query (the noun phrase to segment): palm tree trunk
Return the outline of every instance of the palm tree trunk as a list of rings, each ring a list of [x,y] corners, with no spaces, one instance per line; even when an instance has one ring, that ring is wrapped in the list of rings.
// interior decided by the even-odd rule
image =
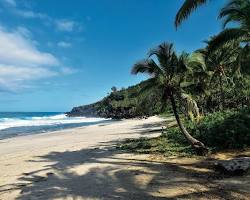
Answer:
[[[179,114],[178,114],[176,105],[175,100],[173,94],[171,94],[169,95],[173,111],[175,117],[179,127],[181,131],[185,137],[192,147],[196,150],[198,154],[205,155],[209,152],[208,151],[204,144],[190,135],[184,126],[180,119]]]
[[[224,93],[223,88],[222,80],[222,76],[220,74],[219,78],[220,86],[220,93],[221,99],[220,106],[220,110],[223,110],[225,103]]]

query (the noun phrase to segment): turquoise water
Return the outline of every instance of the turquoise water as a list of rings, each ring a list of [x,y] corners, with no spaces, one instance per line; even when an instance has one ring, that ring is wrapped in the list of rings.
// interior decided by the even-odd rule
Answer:
[[[85,126],[100,123],[108,120],[101,118],[77,117],[67,117],[64,113],[60,112],[0,112],[0,139],[4,139],[24,135],[34,134],[60,130],[70,128]]]

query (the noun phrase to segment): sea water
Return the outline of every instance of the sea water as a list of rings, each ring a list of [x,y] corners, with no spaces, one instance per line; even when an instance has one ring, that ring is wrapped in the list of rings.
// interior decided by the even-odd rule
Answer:
[[[85,126],[100,123],[106,121],[107,123],[107,119],[101,118],[77,117],[67,117],[64,113],[56,112],[0,112],[0,140],[12,137],[24,135],[34,134],[47,132],[65,129],[70,128]]]

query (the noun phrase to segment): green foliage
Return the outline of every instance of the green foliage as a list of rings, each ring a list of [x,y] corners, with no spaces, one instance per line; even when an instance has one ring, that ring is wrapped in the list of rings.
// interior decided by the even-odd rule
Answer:
[[[205,117],[197,124],[192,122],[186,122],[186,126],[189,131],[197,138],[205,143],[209,147],[216,150],[225,149],[229,149],[249,147],[250,145],[250,107],[237,111],[233,111],[217,112],[209,114]],[[185,138],[181,134],[180,132],[176,127],[166,131],[166,137],[174,142],[183,143],[181,144],[186,144]]]
[[[244,148],[250,145],[250,81],[249,77],[250,71],[250,23],[249,19],[250,13],[250,0],[228,0],[228,2],[220,12],[219,17],[224,20],[223,26],[224,30],[209,40],[206,47],[197,51],[191,55],[184,54],[177,56],[173,49],[173,44],[169,43],[163,43],[156,48],[149,52],[149,57],[135,64],[132,70],[133,74],[141,73],[148,74],[152,77],[148,80],[153,88],[162,88],[164,100],[173,93],[178,99],[177,107],[188,117],[192,119],[195,112],[198,117],[200,111],[206,116],[197,123],[195,120],[185,122],[188,131],[196,138],[212,149]],[[129,149],[146,152],[171,152],[173,143],[179,147],[188,146],[186,139],[181,133],[180,128],[172,128],[165,131],[163,136],[153,139],[143,139],[130,141],[122,147]],[[182,6],[176,16],[175,23],[177,28],[191,13],[191,12],[201,5],[206,3],[208,0],[185,0]],[[235,23],[233,27],[227,27],[231,22]],[[148,105],[144,103],[145,107],[140,107],[145,110]],[[154,55],[157,61],[151,56]]]
[[[133,139],[129,139],[121,143],[117,148],[127,151],[132,152],[148,154],[151,153],[157,154],[159,153],[165,156],[189,156],[194,155],[194,152],[192,148],[182,143],[174,142],[164,136],[159,136],[161,137],[153,138],[145,138]]]
[[[250,1],[248,0],[230,0],[224,7],[220,12],[219,17],[223,19],[224,20],[223,25],[225,28],[229,23],[233,23],[237,24],[237,27],[229,28],[224,29],[224,30],[217,35],[210,43],[211,48],[211,50],[231,41],[239,41],[243,43],[247,43],[250,42],[250,25],[249,21],[250,11]]]
[[[248,147],[250,146],[250,108],[246,108],[241,110],[236,111],[230,110],[223,112],[218,112],[212,113],[203,118],[204,119],[197,124],[189,121],[185,123],[188,130],[197,138],[202,141],[212,150],[234,149]],[[160,137],[153,138],[149,138],[129,139],[121,143],[118,147],[119,149],[138,153],[159,153],[165,156],[188,156],[195,155],[194,151],[189,145],[187,141],[181,133],[179,127],[173,127],[171,128],[165,129]]]
[[[143,89],[147,87],[149,81],[144,81],[134,86],[128,87],[127,89],[115,90],[113,89],[111,93],[102,100],[94,104],[94,106],[99,116],[110,118],[131,118],[136,117],[149,116],[161,113],[163,106],[161,102],[162,95],[158,90],[151,88],[148,90],[143,91]]]

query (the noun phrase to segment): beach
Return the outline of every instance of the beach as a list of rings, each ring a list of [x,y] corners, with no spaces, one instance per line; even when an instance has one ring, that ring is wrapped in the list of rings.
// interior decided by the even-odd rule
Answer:
[[[151,117],[147,119],[133,119],[102,123],[88,126],[40,134],[24,136],[0,140],[0,200],[9,200],[16,199],[21,200],[36,199],[36,200],[57,199],[151,199],[224,199],[221,197],[228,197],[238,199],[246,199],[250,197],[249,194],[250,181],[248,176],[224,179],[208,179],[207,175],[212,171],[204,165],[200,158],[165,158],[158,156],[139,154],[124,152],[116,148],[116,144],[128,138],[151,137],[155,137],[161,134],[162,127],[166,125],[166,119],[158,117]]]

